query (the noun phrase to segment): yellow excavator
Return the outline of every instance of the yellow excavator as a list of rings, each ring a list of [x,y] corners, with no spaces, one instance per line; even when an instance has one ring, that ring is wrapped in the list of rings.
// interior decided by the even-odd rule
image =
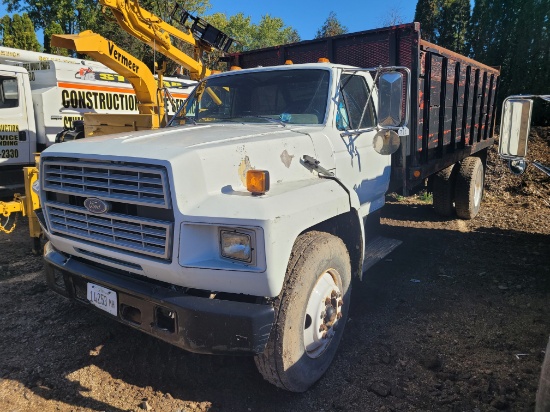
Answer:
[[[138,0],[99,0],[102,6],[111,10],[121,28],[178,64],[188,71],[191,80],[200,80],[212,73],[202,61],[205,53],[211,52],[213,48],[227,52],[234,40],[202,19],[193,16],[177,4],[171,14],[171,19],[181,25],[183,31],[164,21],[140,6]],[[163,90],[166,96],[166,90],[162,88],[162,71],[156,71],[161,74],[157,80],[143,63],[117,46],[112,42],[91,31],[86,31],[76,35],[52,35],[52,45],[75,50],[80,53],[86,53],[128,79],[133,86],[140,104],[138,115],[85,114],[83,119],[86,126],[86,136],[95,136],[130,130],[158,128],[164,126],[167,119],[165,114],[164,99],[161,95]],[[190,56],[171,43],[173,37],[193,46],[193,56]],[[217,96],[211,95],[215,101],[219,100]]]
[[[111,10],[120,27],[139,40],[147,44],[160,53],[187,69],[192,80],[200,80],[212,73],[202,62],[203,54],[210,52],[213,47],[226,53],[234,40],[202,19],[193,16],[177,4],[171,14],[171,20],[179,23],[183,31],[168,23],[141,7],[138,0],[98,0],[102,6]],[[194,56],[190,56],[176,47],[172,42],[172,37],[194,46]]]
[[[163,83],[162,70],[157,80],[145,64],[119,47],[113,42],[90,30],[74,35],[52,35],[52,46],[61,47],[87,54],[127,79],[133,87],[138,101],[138,108],[139,114],[100,114],[90,113],[84,115],[84,123],[86,127],[86,136],[96,136],[130,130],[145,129],[154,129],[165,126],[166,120],[164,99],[162,95]]]

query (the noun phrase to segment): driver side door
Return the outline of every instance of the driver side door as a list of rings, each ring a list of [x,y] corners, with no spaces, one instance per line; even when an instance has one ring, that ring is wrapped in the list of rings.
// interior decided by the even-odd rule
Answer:
[[[360,205],[360,213],[363,217],[380,208],[384,205],[386,191],[388,190],[390,175],[391,156],[382,156],[374,150],[373,142],[376,132],[377,119],[374,104],[375,93],[372,93],[373,83],[369,73],[362,71],[342,72],[339,81],[339,92],[334,122],[336,131],[339,135],[333,141],[337,143],[335,147],[337,177],[349,188],[356,192]]]

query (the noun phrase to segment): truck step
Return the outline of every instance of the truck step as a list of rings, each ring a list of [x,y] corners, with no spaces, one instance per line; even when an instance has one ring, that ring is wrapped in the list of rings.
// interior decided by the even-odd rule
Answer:
[[[365,252],[363,264],[363,272],[365,272],[374,265],[385,257],[390,253],[402,243],[402,241],[382,236],[377,236],[367,243],[365,248]]]

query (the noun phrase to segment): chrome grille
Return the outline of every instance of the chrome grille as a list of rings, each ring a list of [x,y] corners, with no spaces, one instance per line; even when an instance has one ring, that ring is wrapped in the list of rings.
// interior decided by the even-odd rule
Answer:
[[[43,210],[49,230],[56,235],[85,241],[91,244],[150,257],[167,260],[171,259],[171,254],[174,219],[171,207],[169,184],[166,169],[159,166],[129,163],[45,157],[41,163],[41,183]],[[110,207],[106,213],[97,214],[83,206],[88,198],[97,198],[105,201]]]
[[[89,212],[84,207],[72,206],[67,204],[47,201],[46,206],[51,231],[57,234],[62,234],[80,239],[137,253],[165,259],[170,258],[170,235],[172,231],[172,222],[108,213],[97,215]]]
[[[45,190],[54,192],[87,197],[98,197],[102,199],[126,202],[133,204],[158,207],[167,209],[171,207],[169,198],[166,171],[162,168],[151,168],[128,165],[116,165],[89,161],[77,162],[50,160],[44,160],[43,171],[43,184]]]

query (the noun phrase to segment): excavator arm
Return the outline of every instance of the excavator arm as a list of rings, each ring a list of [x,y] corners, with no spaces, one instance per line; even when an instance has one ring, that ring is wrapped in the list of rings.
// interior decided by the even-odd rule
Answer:
[[[94,58],[119,74],[125,77],[132,85],[139,103],[138,108],[140,114],[149,115],[151,116],[154,128],[158,128],[161,124],[165,116],[164,99],[158,99],[158,81],[153,75],[149,68],[142,62],[119,47],[113,42],[104,38],[104,37],[89,30],[79,34],[71,35],[52,35],[52,45],[56,47],[61,47],[74,50],[80,53],[85,53]]]
[[[199,18],[194,17],[177,6],[172,15],[184,28],[189,19],[193,22],[190,28],[182,31],[164,21],[141,7],[138,0],[98,0],[101,5],[110,9],[121,27],[130,34],[177,63],[188,69],[192,80],[199,80],[207,76],[211,73],[201,61],[201,57],[204,52],[210,52],[213,47],[226,52],[234,40]],[[171,36],[192,45],[194,49],[194,56],[189,56],[172,44]]]

